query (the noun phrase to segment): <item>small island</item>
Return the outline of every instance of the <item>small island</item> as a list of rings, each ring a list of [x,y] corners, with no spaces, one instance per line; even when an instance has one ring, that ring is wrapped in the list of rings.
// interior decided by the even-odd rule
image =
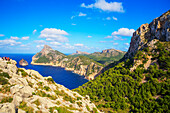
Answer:
[[[28,62],[26,60],[22,59],[19,61],[19,65],[23,66],[27,66],[28,64]]]

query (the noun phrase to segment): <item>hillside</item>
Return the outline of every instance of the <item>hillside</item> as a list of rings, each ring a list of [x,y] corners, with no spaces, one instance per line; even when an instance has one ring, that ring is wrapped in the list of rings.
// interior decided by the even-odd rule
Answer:
[[[101,51],[103,52],[96,52],[89,54],[71,54],[70,56],[76,57],[81,55],[82,57],[82,55],[94,60],[95,61],[100,63],[106,66],[107,65],[116,61],[118,61],[124,56],[126,52],[118,50],[112,49],[107,49],[105,50]]]
[[[0,61],[0,113],[74,113],[95,112],[99,112],[94,104],[90,102],[89,96],[82,96],[76,92],[74,92],[68,89],[63,86],[56,83],[53,80],[50,76],[48,77],[44,77],[37,72],[38,71],[31,70],[27,70],[23,68],[17,68],[16,65],[16,61],[12,60],[10,61]]]
[[[67,56],[60,52],[56,50],[54,50],[50,47],[47,45],[45,45],[43,49],[40,52],[33,56],[31,64],[38,65],[46,65],[59,66],[65,68],[65,70],[69,70],[80,75],[82,75],[86,77],[84,78],[91,80],[95,78],[95,76],[97,76],[103,68],[103,65],[85,56],[76,56],[78,57]]]
[[[139,27],[133,34],[128,52],[126,54],[122,60],[114,67],[109,69],[102,74],[98,76],[95,80],[87,82],[87,83],[74,90],[78,92],[83,95],[88,94],[93,102],[95,102],[96,106],[102,111],[109,112],[142,112],[151,113],[155,112],[164,113],[170,112],[169,110],[170,102],[169,104],[170,98],[170,55],[170,10],[165,13],[159,17],[155,19],[149,24],[144,24]]]

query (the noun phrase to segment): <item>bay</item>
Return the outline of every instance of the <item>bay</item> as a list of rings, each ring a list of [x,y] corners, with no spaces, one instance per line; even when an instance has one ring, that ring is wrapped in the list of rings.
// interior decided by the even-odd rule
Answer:
[[[34,54],[0,54],[0,57],[9,57],[14,60],[17,61],[17,67],[19,68],[32,69],[39,72],[42,76],[46,77],[48,76],[52,76],[52,77],[56,83],[63,85],[69,89],[73,89],[78,87],[82,85],[87,82],[88,82],[88,80],[84,78],[84,77],[74,73],[70,72],[72,71],[67,71],[63,69],[65,68],[58,67],[48,66],[44,66],[34,65],[30,64],[32,60],[32,58]],[[27,61],[29,65],[28,66],[24,66],[24,67],[19,65],[19,62],[22,58],[26,60]]]

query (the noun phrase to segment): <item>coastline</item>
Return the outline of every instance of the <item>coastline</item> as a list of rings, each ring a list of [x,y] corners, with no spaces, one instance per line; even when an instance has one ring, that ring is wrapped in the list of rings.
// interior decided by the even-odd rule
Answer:
[[[85,76],[77,73],[75,73],[75,72],[73,68],[70,68],[64,67],[60,65],[55,65],[52,63],[34,63],[32,60],[31,65],[38,65],[43,66],[47,66],[60,67],[65,69],[63,70],[70,71],[73,73],[77,74],[77,75],[85,77],[83,78],[89,80],[91,79],[87,79],[89,78]]]

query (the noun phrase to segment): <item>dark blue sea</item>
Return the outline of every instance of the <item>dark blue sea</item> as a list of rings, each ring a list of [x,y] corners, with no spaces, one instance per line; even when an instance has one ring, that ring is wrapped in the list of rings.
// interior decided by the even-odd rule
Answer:
[[[78,87],[79,86],[83,85],[85,83],[89,81],[86,79],[84,79],[84,77],[77,74],[70,72],[72,71],[67,71],[60,67],[44,66],[32,65],[30,64],[32,60],[32,58],[34,54],[0,54],[0,57],[5,57],[3,56],[9,57],[14,60],[17,61],[17,67],[22,68],[28,69],[32,69],[37,71],[42,75],[45,77],[49,76],[53,76],[52,77],[56,83],[63,85],[69,89],[73,89]],[[19,65],[19,62],[22,58],[26,60],[29,64],[28,66],[23,67]]]

